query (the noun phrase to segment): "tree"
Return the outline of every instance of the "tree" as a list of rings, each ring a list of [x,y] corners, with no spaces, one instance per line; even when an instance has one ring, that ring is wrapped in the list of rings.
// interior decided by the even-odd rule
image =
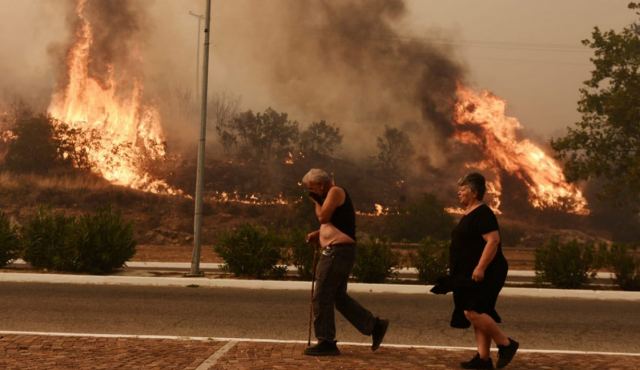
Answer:
[[[281,158],[288,152],[292,151],[292,147],[298,138],[298,123],[294,121],[289,121],[287,113],[279,113],[269,107],[264,113],[259,113],[255,114],[250,110],[239,114],[232,118],[228,125],[224,129],[218,131],[222,138],[237,145],[238,154],[243,158],[260,162]]]
[[[382,136],[377,138],[377,145],[378,149],[377,160],[380,167],[384,170],[390,171],[394,174],[402,176],[406,171],[408,162],[414,154],[414,149],[407,134],[399,129],[385,126],[385,130]]]
[[[595,68],[591,74],[591,78],[584,83],[585,87],[580,90],[581,98],[578,103],[578,110],[582,115],[581,121],[576,123],[576,127],[568,129],[567,135],[552,141],[551,145],[557,152],[557,157],[565,162],[565,172],[569,181],[586,180],[594,178],[602,179],[605,185],[602,192],[606,196],[619,199],[633,199],[637,205],[640,193],[640,22],[636,22],[618,32],[612,30],[604,32],[595,26],[591,40],[583,40],[583,44],[593,49],[595,57],[591,59]],[[640,3],[629,3],[629,9],[640,9]]]
[[[68,170],[75,168],[88,169],[90,165],[88,159],[87,147],[91,144],[85,133],[78,129],[71,128],[64,123],[56,121],[52,117],[44,115],[35,116],[27,110],[16,116],[15,122],[11,130],[12,139],[9,141],[4,163],[4,167],[10,171],[18,173],[25,173],[46,174],[53,171]]]
[[[342,141],[342,137],[339,128],[327,123],[323,120],[319,122],[314,122],[305,130],[300,135],[300,143],[299,143],[301,152],[308,156],[329,156],[333,154]]]
[[[236,96],[232,96],[225,93],[220,94],[216,94],[212,100],[209,103],[208,109],[212,112],[216,131],[225,153],[229,155],[238,143],[236,137],[232,131],[232,125],[233,121],[237,116],[240,103],[240,97]]]
[[[5,167],[12,172],[45,174],[55,167],[59,167],[62,160],[58,152],[58,145],[52,120],[48,117],[43,115],[37,116],[30,116],[19,116],[12,130],[14,138],[9,144],[7,154],[5,158]]]

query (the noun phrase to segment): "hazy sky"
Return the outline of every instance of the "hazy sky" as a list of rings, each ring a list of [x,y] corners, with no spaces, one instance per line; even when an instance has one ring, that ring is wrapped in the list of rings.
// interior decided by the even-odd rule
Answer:
[[[477,88],[488,89],[508,101],[508,113],[518,118],[529,133],[542,139],[560,135],[579,118],[576,109],[578,90],[591,71],[590,50],[581,45],[580,40],[589,37],[594,26],[618,30],[632,22],[636,16],[626,6],[628,0],[543,0],[531,1],[509,0],[407,0],[408,12],[397,33],[410,38],[424,38],[451,48],[456,59],[467,68],[467,79]],[[58,80],[58,73],[52,63],[60,54],[60,46],[68,35],[62,9],[68,0],[0,0],[0,97],[16,93],[29,99],[44,101]],[[201,13],[205,0],[148,0],[149,9],[148,22],[152,31],[145,41],[149,51],[147,79],[157,87],[178,84],[193,87],[196,26],[196,19],[186,14],[190,9]],[[233,92],[234,86],[245,86],[258,79],[259,69],[250,69],[235,60],[222,60],[216,49],[226,47],[235,35],[220,34],[222,29],[234,32],[228,25],[241,24],[251,17],[257,20],[266,14],[252,14],[245,17],[225,10],[230,0],[214,0],[214,29],[216,41],[213,45],[212,86],[242,95],[245,107],[260,111],[277,102],[261,84],[253,83],[253,88]]]

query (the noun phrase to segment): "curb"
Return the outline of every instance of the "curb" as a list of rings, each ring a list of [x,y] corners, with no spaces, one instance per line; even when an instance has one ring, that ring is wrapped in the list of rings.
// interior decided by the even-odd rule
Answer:
[[[125,263],[125,267],[136,269],[155,269],[180,270],[189,271],[191,264],[188,262],[150,262],[130,261]],[[533,270],[510,270],[508,272],[508,277],[521,277],[532,278],[536,276]],[[210,271],[217,271],[222,269],[224,265],[223,263],[200,263],[201,270]],[[409,266],[394,270],[400,275],[417,275],[419,271],[415,268]],[[595,277],[595,279],[615,279],[615,274],[608,272],[598,272]],[[298,270],[296,266],[289,265],[286,266],[288,271],[295,272]]]
[[[158,262],[152,261],[148,262],[138,261],[129,261],[124,264],[124,268],[139,269],[177,270],[184,271],[189,271],[191,266],[191,262]],[[531,278],[535,277],[535,271],[531,270],[516,270],[508,269],[508,277]],[[199,263],[200,270],[209,272],[222,270],[224,263]],[[394,270],[400,275],[418,275],[418,269],[411,267],[404,267]],[[609,272],[598,272],[594,279],[614,279],[616,274]],[[17,267],[25,266],[28,264],[20,258],[9,264]],[[297,266],[287,265],[287,270],[293,272],[298,272]]]
[[[0,272],[0,282],[40,283],[76,284],[99,285],[120,285],[166,287],[192,287],[285,290],[298,290],[309,291],[311,282],[305,281],[253,280],[225,279],[202,277],[145,277],[80,275],[43,273],[24,273]],[[619,300],[640,302],[640,292],[624,291],[591,290],[550,289],[532,288],[506,287],[502,289],[502,296],[549,298],[569,298],[599,300]],[[381,284],[357,283],[349,283],[349,291],[361,293],[430,294],[431,285]]]

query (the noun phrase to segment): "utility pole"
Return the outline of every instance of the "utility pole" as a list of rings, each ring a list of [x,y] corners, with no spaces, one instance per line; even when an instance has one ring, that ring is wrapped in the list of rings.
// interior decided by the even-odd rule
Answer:
[[[199,71],[200,69],[200,33],[202,29],[201,22],[206,18],[202,15],[200,15],[193,12],[189,11],[189,15],[196,17],[198,19],[197,40],[197,48],[196,65],[195,72],[196,70],[195,89],[195,95],[196,101],[199,97],[200,83]]]
[[[200,269],[201,236],[202,214],[204,180],[203,181],[204,169],[205,143],[206,135],[207,100],[209,55],[211,12],[211,0],[207,0],[205,26],[204,30],[205,34],[202,73],[201,115],[201,127],[198,148],[197,171],[195,195],[194,230],[194,245],[192,257],[191,270],[188,276],[204,276]]]

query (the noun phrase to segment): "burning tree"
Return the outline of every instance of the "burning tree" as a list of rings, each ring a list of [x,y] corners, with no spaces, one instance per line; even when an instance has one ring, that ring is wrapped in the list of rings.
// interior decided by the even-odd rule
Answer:
[[[64,86],[53,95],[48,111],[50,115],[70,128],[85,133],[86,142],[92,145],[83,147],[92,171],[113,183],[147,191],[177,193],[162,180],[154,179],[144,167],[148,161],[162,159],[165,155],[164,136],[158,112],[154,107],[143,102],[143,87],[140,69],[141,59],[139,49],[131,36],[139,30],[131,3],[121,0],[107,2],[91,0],[77,0],[75,11],[76,18],[74,39],[67,52],[66,65],[66,80]]]
[[[565,161],[565,172],[571,181],[595,178],[601,179],[605,185],[603,194],[640,207],[640,38],[640,20],[631,25],[618,32],[612,30],[604,32],[597,27],[593,31],[591,40],[585,39],[582,43],[594,50],[595,57],[591,59],[595,67],[589,80],[585,81],[585,87],[580,90],[581,97],[577,107],[583,118],[574,128],[569,128],[567,135],[551,142],[559,157]],[[640,9],[640,3],[629,3],[629,9]]]
[[[516,177],[526,185],[529,195],[529,202],[537,209],[559,209],[572,213],[585,215],[589,213],[586,200],[579,189],[574,185],[568,183],[559,164],[546,154],[543,150],[528,139],[520,139],[517,135],[522,126],[516,118],[505,116],[506,101],[485,90],[479,93],[460,85],[457,91],[458,100],[455,106],[454,121],[456,126],[455,138],[460,142],[477,148],[484,154],[484,158],[475,163],[468,163],[467,166],[491,170],[494,176],[487,184],[487,192],[493,199],[492,207],[497,210],[500,205],[500,196],[502,188],[501,173],[507,173]]]
[[[66,124],[55,121],[52,117],[44,115],[34,115],[26,110],[18,114],[10,128],[3,132],[7,138],[7,145],[4,166],[7,170],[17,173],[50,174],[54,172],[68,172],[77,169],[88,169],[89,165],[86,148],[90,145],[83,139],[84,135],[77,129],[71,128]]]

